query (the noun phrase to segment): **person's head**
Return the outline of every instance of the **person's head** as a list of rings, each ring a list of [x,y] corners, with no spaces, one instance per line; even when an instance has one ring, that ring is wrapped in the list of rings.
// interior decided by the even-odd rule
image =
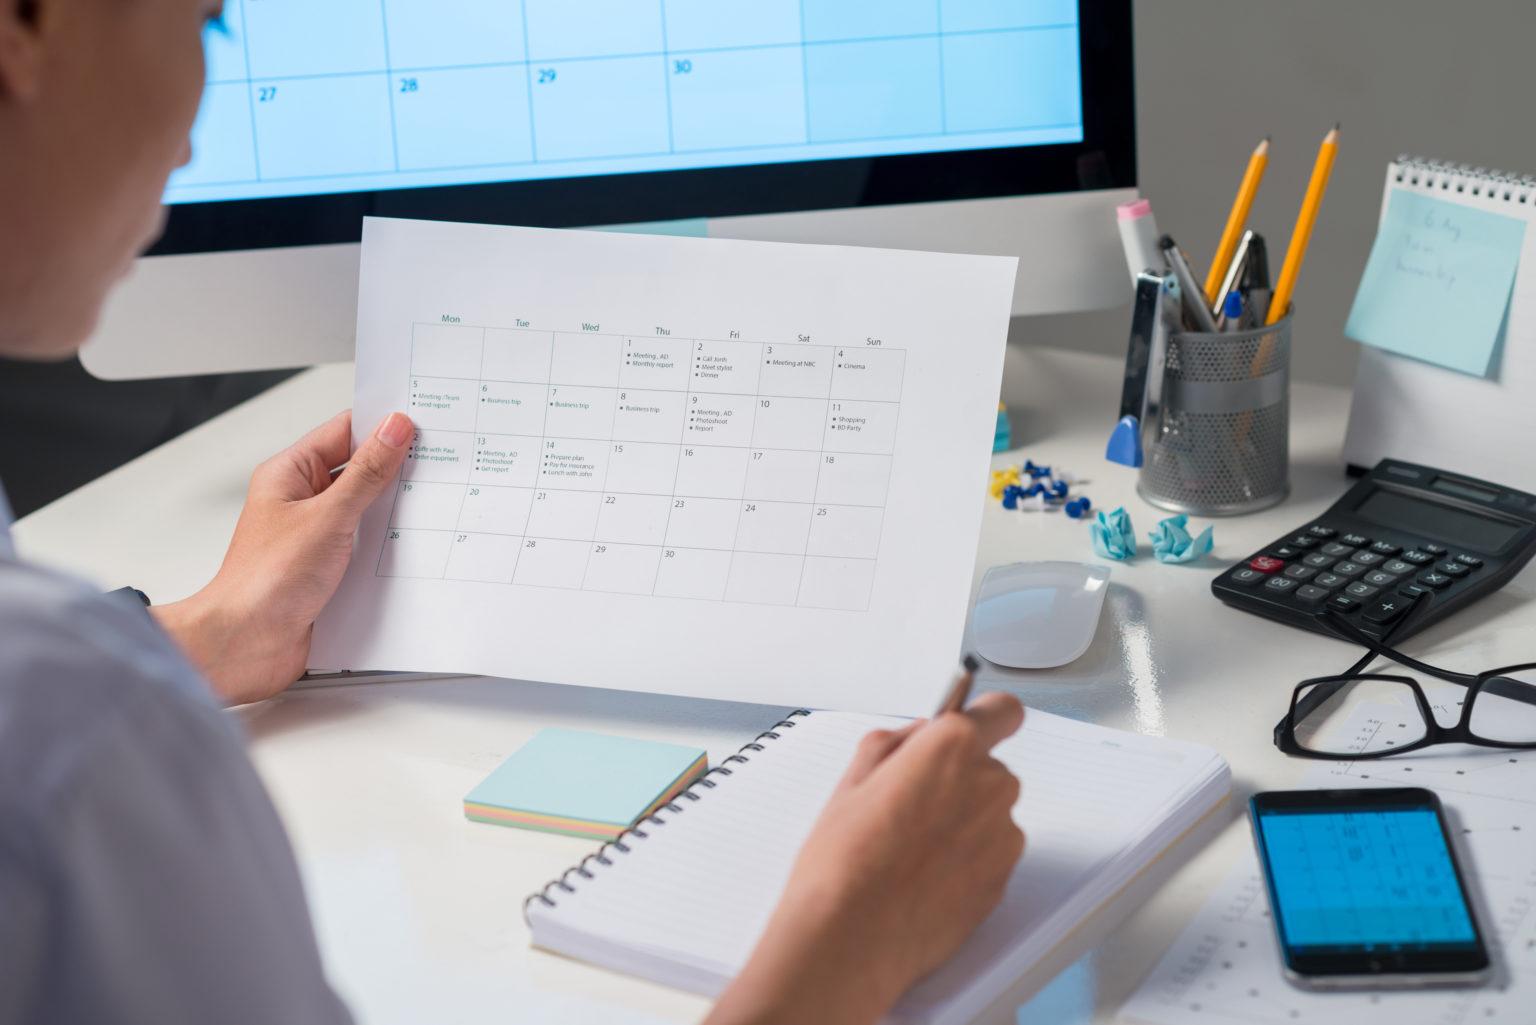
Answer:
[[[168,175],[191,155],[188,140],[203,86],[203,28],[222,9],[222,0],[0,0],[0,356],[48,359],[72,355],[94,327],[108,291],[160,229],[162,196]]]

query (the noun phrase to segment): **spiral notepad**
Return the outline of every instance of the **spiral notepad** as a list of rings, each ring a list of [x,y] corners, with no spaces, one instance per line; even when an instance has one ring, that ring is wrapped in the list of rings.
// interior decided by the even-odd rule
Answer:
[[[598,965],[707,995],[717,994],[744,965],[787,880],[797,853],[865,732],[902,725],[902,719],[828,712],[797,712],[761,734],[662,809],[528,898],[525,909],[535,945]],[[1120,732],[1031,710],[1020,733],[997,747],[996,753],[1025,783],[1014,816],[1026,832],[1027,847],[1000,906],[951,960],[908,993],[894,1013],[894,1020],[940,1024],[967,1020],[990,1005],[1097,907],[1101,906],[1223,799],[1230,783],[1226,763],[1213,751],[1196,745]]]
[[[1394,202],[1411,202],[1444,213],[1466,211],[1469,219],[1497,220],[1514,229],[1505,251],[1519,250],[1512,288],[1508,284],[1508,264],[1501,265],[1497,286],[1458,304],[1436,273],[1462,274],[1457,288],[1465,287],[1468,277],[1456,261],[1468,261],[1481,276],[1490,265],[1476,262],[1487,253],[1468,250],[1469,239],[1453,234],[1444,253],[1432,252],[1442,240],[1429,237],[1413,241],[1412,264],[1396,287],[1403,311],[1414,309],[1430,295],[1445,296],[1445,323],[1434,327],[1447,346],[1489,341],[1497,332],[1498,342],[1465,362],[1402,351],[1385,351],[1377,337],[1361,348],[1344,454],[1348,463],[1367,469],[1386,456],[1436,466],[1527,490],[1536,489],[1536,462],[1530,459],[1525,441],[1536,428],[1536,408],[1528,400],[1536,391],[1536,210],[1536,177],[1404,156],[1388,165],[1383,194],[1381,230],[1390,230]],[[1375,296],[1378,308],[1394,297],[1390,288]],[[1478,236],[1475,247],[1485,251],[1492,242]],[[1369,265],[1362,293],[1371,279]]]

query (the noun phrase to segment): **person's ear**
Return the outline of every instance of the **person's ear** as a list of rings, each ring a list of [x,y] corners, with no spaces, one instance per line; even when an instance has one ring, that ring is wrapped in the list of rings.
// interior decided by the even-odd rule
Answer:
[[[43,63],[43,38],[44,6],[50,6],[51,0],[0,0],[0,97],[27,99],[34,95],[38,87]]]

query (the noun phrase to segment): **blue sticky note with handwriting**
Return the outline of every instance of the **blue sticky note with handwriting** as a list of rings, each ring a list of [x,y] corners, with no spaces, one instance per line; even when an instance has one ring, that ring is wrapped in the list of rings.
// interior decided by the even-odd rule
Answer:
[[[1346,336],[1378,348],[1479,377],[1492,376],[1524,239],[1525,222],[1429,195],[1394,188],[1345,329]]]

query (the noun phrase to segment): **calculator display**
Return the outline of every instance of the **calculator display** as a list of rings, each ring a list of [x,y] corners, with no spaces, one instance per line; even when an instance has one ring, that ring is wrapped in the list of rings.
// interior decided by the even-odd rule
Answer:
[[[1496,552],[1526,529],[1525,525],[1482,516],[1443,504],[1417,498],[1392,490],[1377,488],[1354,510],[1358,516],[1379,524],[1437,539],[1454,547],[1464,547],[1486,552]]]

